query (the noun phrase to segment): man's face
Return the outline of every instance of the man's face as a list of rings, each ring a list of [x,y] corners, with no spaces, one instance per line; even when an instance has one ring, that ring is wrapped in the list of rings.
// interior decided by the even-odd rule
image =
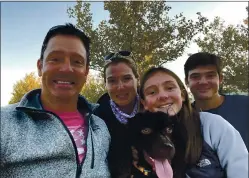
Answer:
[[[87,65],[87,59],[86,50],[81,40],[75,36],[65,35],[57,35],[50,39],[47,45],[47,47],[44,53],[44,60],[38,60],[37,64],[39,76],[42,77],[42,93],[43,97],[57,98],[66,99],[77,98],[79,93],[86,81],[89,69]]]
[[[222,77],[219,77],[216,67],[213,65],[209,65],[205,66],[198,66],[198,67],[194,69],[189,71],[188,76],[188,77],[185,82],[186,82],[186,84],[190,89],[195,99],[200,100],[204,100],[211,99],[213,96],[218,94],[219,86],[220,85],[222,81]]]

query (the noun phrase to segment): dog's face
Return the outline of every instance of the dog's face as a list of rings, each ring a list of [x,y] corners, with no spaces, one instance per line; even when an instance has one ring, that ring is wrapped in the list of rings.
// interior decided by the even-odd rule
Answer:
[[[162,112],[156,112],[154,113],[146,111],[146,112],[137,114],[133,118],[129,119],[128,126],[129,133],[132,145],[134,146],[139,150],[145,150],[148,154],[151,157],[158,160],[164,160],[166,159],[171,160],[175,153],[175,148],[173,143],[171,140],[171,135],[173,130],[174,116],[169,116]]]

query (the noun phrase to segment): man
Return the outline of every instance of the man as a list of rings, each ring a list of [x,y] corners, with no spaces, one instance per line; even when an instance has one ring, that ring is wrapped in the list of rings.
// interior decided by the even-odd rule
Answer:
[[[103,120],[92,114],[97,107],[89,103],[83,96],[78,95],[86,81],[89,70],[89,53],[90,39],[83,32],[76,28],[71,24],[66,24],[53,27],[48,32],[44,40],[40,58],[37,62],[38,73],[42,80],[41,89],[34,90],[26,94],[19,103],[1,108],[1,171],[0,173],[2,178],[17,177],[28,178],[32,177],[41,178],[51,178],[60,177],[71,178],[75,177],[86,178],[95,178],[110,177],[106,160],[109,147],[110,137],[108,130]]]
[[[249,97],[241,95],[227,95],[219,94],[219,87],[223,79],[221,71],[221,59],[216,55],[204,52],[200,52],[190,56],[187,60],[184,66],[185,74],[185,80],[186,84],[190,89],[194,97],[195,101],[193,105],[197,110],[209,112],[220,115],[225,119],[239,131],[248,149],[248,126],[249,114],[248,110],[249,106]]]

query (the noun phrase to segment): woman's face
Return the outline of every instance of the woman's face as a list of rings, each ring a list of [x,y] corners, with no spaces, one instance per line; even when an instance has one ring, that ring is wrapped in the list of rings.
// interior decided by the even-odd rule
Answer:
[[[133,103],[137,94],[137,86],[138,82],[130,66],[123,62],[122,62],[115,64],[111,64],[107,67],[106,72],[106,88],[111,99],[119,106],[126,106]]]
[[[144,96],[144,100],[142,100],[142,104],[143,104],[145,109],[150,111],[152,112],[161,111],[167,113],[172,116],[179,112],[182,107],[182,103],[184,100],[182,93],[178,84],[176,80],[170,75],[164,72],[159,71],[150,76],[146,82],[145,82],[143,90]]]

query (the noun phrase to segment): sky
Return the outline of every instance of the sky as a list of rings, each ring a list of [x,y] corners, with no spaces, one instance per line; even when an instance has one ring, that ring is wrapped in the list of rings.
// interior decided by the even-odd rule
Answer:
[[[67,8],[75,5],[75,2],[1,2],[1,106],[7,105],[11,97],[14,83],[23,78],[28,73],[33,72],[37,73],[36,66],[36,62],[40,54],[40,49],[44,38],[48,30],[53,26],[70,22],[75,24],[76,20],[68,17]],[[201,12],[203,16],[204,16],[211,20],[216,16],[218,16],[225,20],[226,24],[237,24],[242,23],[247,16],[245,8],[248,4],[247,2],[170,2],[168,3],[172,8],[169,15],[174,15],[182,12],[186,17],[194,20],[197,17],[196,12]],[[178,74],[183,81],[184,75],[183,66],[187,58],[187,54],[198,52],[198,47],[192,43],[183,56],[179,57],[176,61],[164,65]],[[103,10],[103,2],[91,2],[91,11],[93,15],[94,26],[98,25],[100,21],[108,18],[108,11]]]

